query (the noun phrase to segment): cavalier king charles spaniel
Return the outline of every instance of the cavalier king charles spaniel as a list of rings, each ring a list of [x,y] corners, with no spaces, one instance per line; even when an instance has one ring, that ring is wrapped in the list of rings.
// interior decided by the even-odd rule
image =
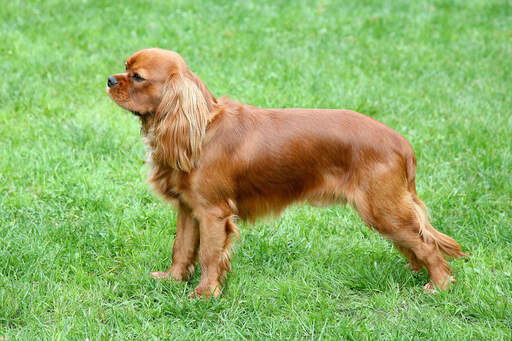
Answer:
[[[425,206],[417,195],[415,185],[416,158],[410,143],[398,133],[380,122],[354,111],[329,109],[265,109],[239,103],[225,97],[216,99],[201,79],[190,70],[182,57],[173,51],[153,48],[138,51],[126,61],[126,72],[107,77],[107,93],[118,105],[140,118],[142,136],[146,145],[149,168],[149,181],[157,193],[177,205],[177,225],[171,265],[167,272],[153,272],[152,277],[184,281],[194,272],[196,260],[200,264],[201,278],[192,295],[207,297],[220,295],[222,282],[230,268],[230,248],[233,237],[238,235],[234,217],[251,220],[266,215],[279,215],[290,203],[333,204],[350,203],[365,223],[391,241],[408,260],[410,269],[417,272],[425,266],[431,281],[424,286],[426,291],[444,290],[454,280],[450,274],[450,267],[444,256],[456,258],[464,255],[454,239],[436,230],[429,222]]]

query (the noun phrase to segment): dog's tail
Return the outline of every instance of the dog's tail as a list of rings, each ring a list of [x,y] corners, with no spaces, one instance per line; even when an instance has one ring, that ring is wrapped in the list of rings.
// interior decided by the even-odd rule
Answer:
[[[419,232],[422,239],[427,243],[434,243],[442,253],[450,257],[457,258],[466,256],[466,254],[462,252],[460,245],[451,237],[436,230],[429,222],[427,209],[423,203],[416,194],[411,193],[413,200],[414,210],[420,227]]]
[[[415,182],[416,160],[413,154],[407,161],[407,179],[409,187],[409,191],[412,197],[414,212],[419,223],[419,233],[422,239],[427,243],[434,243],[442,253],[450,257],[457,258],[466,256],[466,254],[462,252],[460,245],[451,237],[438,231],[430,224],[429,219],[428,211],[426,207],[419,197],[417,196]]]

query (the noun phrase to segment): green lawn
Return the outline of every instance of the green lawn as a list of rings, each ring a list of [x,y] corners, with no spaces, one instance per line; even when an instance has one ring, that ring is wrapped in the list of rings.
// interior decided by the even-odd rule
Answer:
[[[512,3],[506,0],[372,1],[171,1],[56,1],[4,0],[0,6],[0,312],[0,340],[71,339],[227,338],[324,339],[508,339],[512,337]],[[354,109],[380,120],[410,139],[418,158],[417,190],[431,211],[434,226],[458,240],[471,258],[451,262],[458,282],[451,291],[434,296],[422,293],[422,285],[429,281],[425,272],[415,275],[404,268],[406,262],[388,242],[367,228],[352,210],[344,207],[314,208],[307,206],[290,208],[280,219],[259,222],[254,226],[241,224],[241,235],[224,295],[216,301],[186,299],[200,279],[198,271],[188,284],[154,281],[149,271],[164,270],[170,264],[176,213],[148,190],[138,120],[115,105],[105,93],[107,75],[124,71],[124,60],[138,49],[153,45],[178,51],[217,97],[227,93],[234,99],[264,107],[321,107]]]

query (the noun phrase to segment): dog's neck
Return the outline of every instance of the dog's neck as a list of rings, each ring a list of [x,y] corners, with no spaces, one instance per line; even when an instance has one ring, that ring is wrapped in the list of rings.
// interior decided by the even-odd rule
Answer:
[[[149,166],[150,164],[150,169],[157,165],[153,157],[153,153],[155,149],[154,123],[154,119],[155,115],[150,113],[142,115],[137,115],[140,120],[141,124],[140,133],[145,145],[146,152],[145,161]]]
[[[140,132],[143,137],[147,136],[148,132],[152,129],[154,121],[155,113],[151,113],[141,114],[137,113],[137,114],[134,113],[139,119],[141,123],[141,128]]]

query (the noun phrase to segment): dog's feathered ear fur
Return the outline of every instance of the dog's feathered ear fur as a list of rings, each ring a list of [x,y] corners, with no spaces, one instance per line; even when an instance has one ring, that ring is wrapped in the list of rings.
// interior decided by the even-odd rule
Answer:
[[[168,80],[162,96],[162,100],[157,110],[155,118],[156,124],[154,131],[156,148],[153,155],[159,161],[171,167],[185,172],[189,172],[197,166],[201,150],[202,141],[205,134],[210,112],[205,98],[202,92],[193,80],[182,74],[178,73],[171,76]]]

